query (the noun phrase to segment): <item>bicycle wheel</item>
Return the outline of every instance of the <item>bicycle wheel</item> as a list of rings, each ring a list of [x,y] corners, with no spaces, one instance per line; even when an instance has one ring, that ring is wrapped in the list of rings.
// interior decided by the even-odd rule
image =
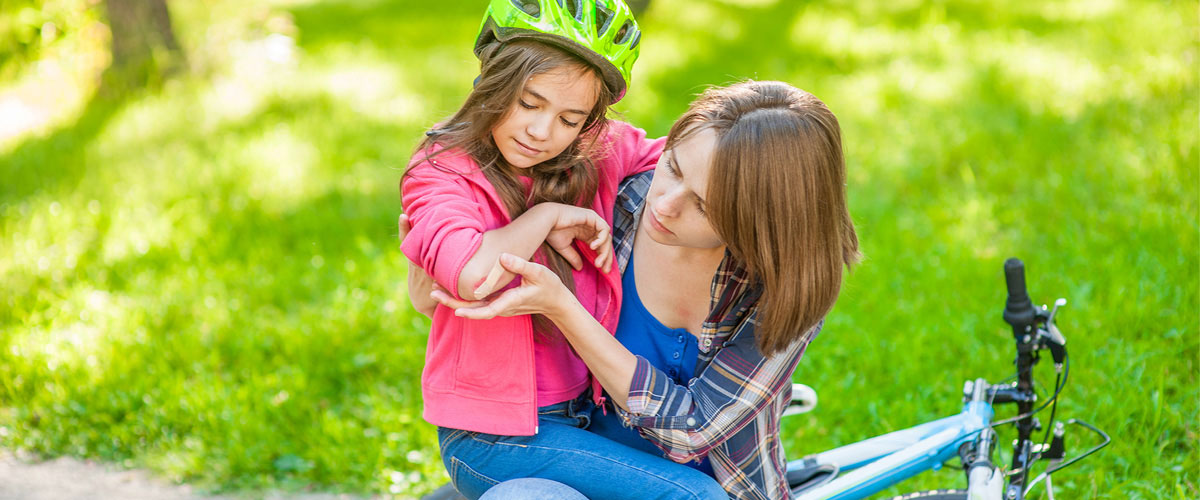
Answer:
[[[967,500],[967,495],[966,490],[959,490],[935,490],[916,492],[894,497],[889,500],[913,500],[917,499],[922,500]]]

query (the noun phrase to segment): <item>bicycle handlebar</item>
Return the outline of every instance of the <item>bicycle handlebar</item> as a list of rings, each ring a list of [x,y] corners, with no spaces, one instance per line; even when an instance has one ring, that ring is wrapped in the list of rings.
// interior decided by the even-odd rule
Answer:
[[[1024,273],[1024,265],[1022,261],[1016,258],[1009,258],[1004,263],[1005,278],[1008,294],[1003,316],[1005,321],[1013,326],[1014,334],[1019,337],[1028,331],[1029,327],[1033,325],[1035,318],[1035,311],[1027,292]]]

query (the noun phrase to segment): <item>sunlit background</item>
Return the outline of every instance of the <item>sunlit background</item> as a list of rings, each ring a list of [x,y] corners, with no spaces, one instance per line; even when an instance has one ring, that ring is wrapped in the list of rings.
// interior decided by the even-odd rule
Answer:
[[[428,322],[410,309],[404,283],[406,264],[395,239],[399,176],[424,128],[457,109],[478,70],[470,51],[485,1],[169,1],[169,16],[179,50],[153,45],[145,73],[114,70],[109,0],[0,0],[0,448],[32,454],[100,459],[213,491],[321,490],[411,498],[445,482],[433,427],[422,421],[419,382]],[[963,379],[1011,375],[1012,341],[999,317],[1004,298],[1001,264],[1010,255],[1025,259],[1035,302],[1070,301],[1059,317],[1074,363],[1058,416],[1087,419],[1114,435],[1110,448],[1055,476],[1060,498],[1197,498],[1200,469],[1200,313],[1200,91],[1197,66],[1200,20],[1197,2],[1096,0],[1022,2],[936,1],[653,0],[641,19],[645,33],[629,96],[616,108],[624,118],[660,136],[704,86],[750,78],[784,80],[817,94],[837,113],[843,126],[852,209],[867,259],[849,278],[842,298],[794,377],[820,391],[821,407],[784,425],[791,458],[957,412]],[[922,475],[889,493],[966,484],[960,470]],[[1095,442],[1085,432],[1068,442],[1077,451]]]

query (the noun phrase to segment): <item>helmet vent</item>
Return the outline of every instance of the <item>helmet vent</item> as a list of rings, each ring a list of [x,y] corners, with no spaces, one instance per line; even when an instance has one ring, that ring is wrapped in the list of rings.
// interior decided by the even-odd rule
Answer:
[[[578,21],[582,22],[583,9],[581,4],[583,0],[566,0],[566,8],[571,17]]]
[[[639,42],[640,44],[641,32],[639,31],[634,35],[633,40],[630,45],[630,50],[634,49],[638,46]]]
[[[512,4],[522,11],[526,14],[536,18],[540,18],[541,10],[539,0],[511,0]]]
[[[595,18],[596,30],[596,35],[601,36],[608,30],[612,21],[615,16],[613,11],[605,8],[601,5],[601,2],[597,1],[596,4],[596,14]]]
[[[616,44],[623,44],[629,40],[635,30],[633,28],[633,22],[630,20],[626,20],[621,26],[614,36],[613,42]]]

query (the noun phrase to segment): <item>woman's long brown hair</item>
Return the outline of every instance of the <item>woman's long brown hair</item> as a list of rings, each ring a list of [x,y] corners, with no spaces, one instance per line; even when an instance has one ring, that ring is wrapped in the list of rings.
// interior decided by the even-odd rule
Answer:
[[[812,94],[782,82],[748,81],[706,91],[672,127],[666,145],[668,149],[699,130],[713,130],[718,137],[706,195],[708,219],[729,250],[765,288],[758,314],[757,345],[765,355],[777,353],[811,331],[833,307],[841,287],[843,272],[860,259],[858,240],[847,206],[845,165],[838,121],[826,105]]]
[[[429,153],[434,144],[442,146],[442,151],[453,150],[465,152],[476,162],[503,202],[510,218],[514,220],[532,206],[545,201],[588,207],[598,188],[598,175],[590,158],[597,155],[598,140],[607,125],[606,113],[612,98],[611,90],[604,84],[599,71],[584,60],[552,45],[530,40],[520,40],[506,43],[495,43],[481,51],[481,75],[459,111],[430,131],[413,153],[432,160],[439,153]],[[524,170],[519,170],[508,164],[494,142],[491,132],[515,106],[529,78],[556,70],[567,70],[569,74],[595,77],[598,100],[583,123],[578,139],[556,157]],[[555,251],[544,243],[534,259],[543,262],[558,275],[569,288],[574,289],[572,267]],[[553,324],[539,316],[534,321],[540,332],[553,331]],[[520,176],[528,176],[533,184],[527,195]]]

